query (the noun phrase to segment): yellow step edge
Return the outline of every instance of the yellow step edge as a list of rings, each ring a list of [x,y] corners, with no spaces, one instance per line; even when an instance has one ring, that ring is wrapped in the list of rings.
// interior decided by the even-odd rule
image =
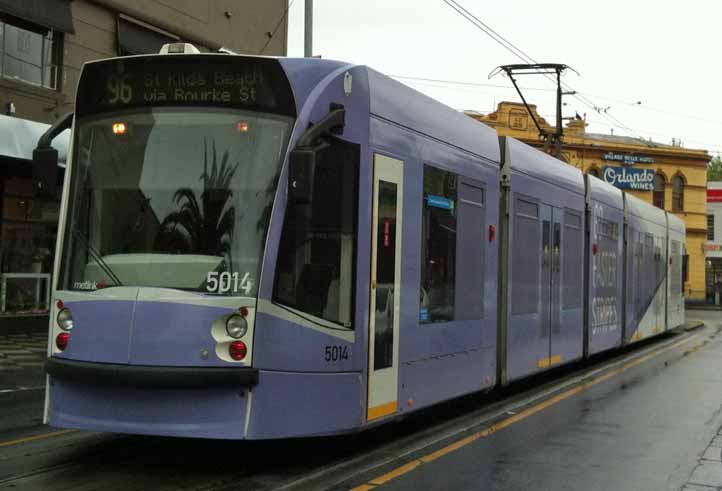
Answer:
[[[398,405],[398,401],[394,401],[378,406],[369,408],[368,411],[367,418],[369,421],[383,417],[397,412]]]
[[[560,355],[555,355],[553,356],[548,358],[544,358],[538,361],[538,367],[541,368],[547,368],[554,365],[561,363],[562,359]]]

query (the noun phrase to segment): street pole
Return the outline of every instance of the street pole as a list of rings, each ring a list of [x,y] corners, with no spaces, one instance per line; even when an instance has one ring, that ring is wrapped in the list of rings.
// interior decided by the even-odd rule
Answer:
[[[304,29],[304,57],[313,57],[313,0],[305,0],[305,11],[304,18],[305,22]]]
[[[558,67],[556,70],[557,92],[556,115],[556,127],[554,156],[558,159],[561,159],[562,151],[563,125],[562,106],[562,97],[563,95],[561,83],[561,74],[564,68]]]

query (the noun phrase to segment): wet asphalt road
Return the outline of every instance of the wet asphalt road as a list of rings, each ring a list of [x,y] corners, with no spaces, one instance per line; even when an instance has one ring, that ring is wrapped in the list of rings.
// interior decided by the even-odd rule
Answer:
[[[669,351],[532,415],[484,438],[479,439],[430,463],[421,465],[382,486],[383,491],[422,489],[428,490],[465,489],[514,490],[536,489],[571,490],[615,490],[720,489],[700,486],[703,481],[692,475],[700,461],[722,475],[720,438],[713,447],[707,447],[722,425],[722,337],[715,334],[722,326],[722,312],[690,312],[688,317],[703,318],[707,324],[703,339]],[[704,452],[707,460],[700,459]]]
[[[621,490],[710,489],[689,484],[700,468],[722,472],[722,464],[711,444],[722,423],[722,312],[688,312],[688,318],[704,319],[708,327],[688,333],[666,337],[619,356],[606,358],[589,367],[576,367],[514,387],[500,394],[469,397],[422,413],[403,422],[348,437],[260,442],[234,442],[146,437],[76,432],[52,434],[58,430],[42,426],[43,376],[36,370],[0,374],[0,489],[72,489],[76,490],[177,489],[276,489],[295,482],[295,489],[352,488],[391,490],[432,489],[548,489]],[[424,457],[489,425],[485,418],[522,414],[518,408],[534,408],[541,404],[548,406],[486,435],[426,463]],[[598,383],[572,384],[590,370],[597,370],[688,339],[685,344],[668,349]],[[576,387],[574,395],[556,401],[542,394],[557,388],[563,380]],[[406,471],[376,487],[379,476],[388,476],[404,465]]]

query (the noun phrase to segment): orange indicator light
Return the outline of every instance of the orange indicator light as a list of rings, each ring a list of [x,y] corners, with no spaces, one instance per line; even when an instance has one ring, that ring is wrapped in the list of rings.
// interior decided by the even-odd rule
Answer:
[[[128,127],[126,123],[122,122],[117,122],[112,125],[112,130],[114,134],[119,135],[123,135],[127,133]]]
[[[244,133],[249,131],[249,126],[248,122],[244,121],[241,121],[237,123],[237,128],[239,132]]]

